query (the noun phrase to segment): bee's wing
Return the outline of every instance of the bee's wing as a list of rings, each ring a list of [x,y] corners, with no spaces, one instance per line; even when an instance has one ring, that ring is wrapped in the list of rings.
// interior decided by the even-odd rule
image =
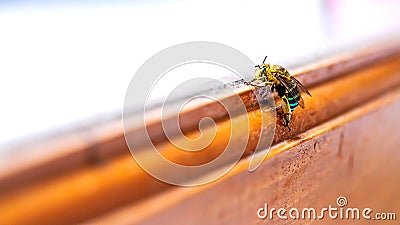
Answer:
[[[300,80],[299,82],[296,78],[292,77],[290,78],[293,79],[296,83],[299,88],[304,92],[310,96],[311,96],[311,95],[307,89],[307,88],[303,86],[300,82]]]
[[[289,81],[291,80],[288,80],[279,76],[277,76],[277,78],[283,85],[290,95],[291,97],[295,97],[299,94],[298,93],[294,91],[296,87],[295,83]]]
[[[304,105],[304,101],[299,92],[297,92],[293,91],[299,87],[296,86],[297,82],[289,80],[286,79],[281,77],[277,77],[277,78],[283,85],[288,92],[291,97],[295,98],[299,98],[299,102],[298,100],[299,105],[303,108],[305,107]]]
[[[300,96],[300,98],[299,102],[298,102],[300,107],[304,109],[305,107],[303,98]]]

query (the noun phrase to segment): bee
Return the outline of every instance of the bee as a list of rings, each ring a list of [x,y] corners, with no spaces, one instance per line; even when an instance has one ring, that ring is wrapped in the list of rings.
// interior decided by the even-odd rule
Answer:
[[[310,96],[312,95],[309,92],[297,79],[290,75],[287,69],[279,65],[266,64],[265,61],[267,57],[266,55],[261,65],[256,65],[256,67],[254,75],[254,79],[250,83],[250,85],[255,86],[262,87],[270,85],[272,93],[275,89],[279,97],[281,98],[282,102],[278,108],[282,108],[284,121],[284,126],[288,128],[290,133],[291,129],[289,126],[291,119],[292,112],[300,105],[300,107],[304,108],[304,101],[301,95],[300,90]]]

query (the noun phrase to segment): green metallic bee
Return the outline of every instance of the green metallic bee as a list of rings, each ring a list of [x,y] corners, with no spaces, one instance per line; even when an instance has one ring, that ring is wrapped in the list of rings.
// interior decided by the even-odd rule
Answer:
[[[262,87],[267,85],[271,85],[271,93],[275,90],[277,91],[278,95],[282,100],[282,104],[277,108],[282,108],[283,114],[285,121],[284,125],[291,131],[289,124],[291,117],[292,112],[296,109],[299,104],[304,109],[304,102],[300,92],[301,90],[310,96],[312,95],[309,92],[297,79],[290,75],[286,69],[279,65],[273,65],[264,63],[267,57],[266,55],[261,65],[256,65],[256,71],[255,69],[254,79],[250,83],[250,85],[255,86]]]

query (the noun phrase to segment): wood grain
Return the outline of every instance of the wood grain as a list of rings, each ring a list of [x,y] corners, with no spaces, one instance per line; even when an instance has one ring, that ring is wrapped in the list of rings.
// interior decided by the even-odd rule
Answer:
[[[113,136],[107,136],[107,129],[94,130],[95,136],[88,142],[83,141],[84,135],[69,139],[43,147],[47,152],[61,147],[67,149],[71,145],[75,146],[73,155],[68,149],[61,155],[54,154],[40,161],[35,161],[23,168],[17,167],[10,174],[3,170],[0,192],[0,224],[66,224],[85,221],[90,218],[94,218],[128,204],[136,203],[156,194],[168,190],[179,193],[170,197],[184,200],[187,192],[189,196],[204,190],[208,190],[208,186],[196,189],[174,188],[151,177],[136,164],[128,152],[117,123],[113,127]],[[276,204],[284,204],[295,203],[310,191],[295,190],[303,186],[312,190],[326,174],[326,184],[341,176],[333,176],[334,172],[322,173],[324,164],[330,171],[342,164],[347,165],[340,174],[357,169],[357,159],[365,160],[362,165],[367,165],[368,159],[349,154],[358,146],[351,147],[351,151],[346,149],[358,143],[362,147],[363,141],[349,141],[366,139],[376,147],[376,143],[366,137],[371,134],[367,128],[373,125],[378,126],[376,117],[383,121],[380,133],[375,136],[383,139],[392,130],[396,131],[394,115],[381,114],[370,118],[372,122],[364,120],[345,132],[343,143],[338,159],[330,157],[323,157],[327,150],[317,157],[317,153],[309,152],[309,146],[302,147],[307,138],[299,134],[308,130],[311,137],[315,137],[324,132],[328,133],[315,146],[321,145],[321,149],[337,148],[338,137],[343,133],[327,132],[336,126],[315,127],[337,117],[339,121],[343,119],[340,115],[374,100],[378,99],[371,107],[377,110],[384,105],[377,104],[387,99],[396,99],[391,95],[381,98],[380,96],[400,85],[400,56],[391,54],[390,57],[367,66],[342,74],[335,79],[331,76],[326,83],[321,83],[311,88],[312,98],[305,97],[306,110],[299,109],[293,114],[292,132],[288,132],[278,120],[274,141],[276,145],[267,162],[268,170],[258,170],[250,175],[255,179],[262,177],[277,182],[274,186],[258,183],[249,186],[258,187],[266,193],[277,192],[264,200]],[[170,160],[187,165],[197,165],[214,159],[223,149],[229,139],[230,124],[228,120],[222,119],[217,122],[217,138],[206,150],[195,153],[189,153],[178,149],[163,141],[159,141],[159,151]],[[159,211],[158,218],[169,221],[173,218],[190,203],[178,204],[175,200],[164,197],[155,203],[151,201],[134,207],[136,215],[131,217],[123,213],[129,221],[146,221],[152,224],[153,220],[147,217]],[[209,195],[205,195],[204,200],[197,199],[199,207],[220,195],[227,197],[234,195],[240,197],[239,192],[252,196],[253,201],[260,193],[252,193],[251,188],[243,190],[238,188],[247,184],[246,177],[251,176],[246,173],[231,172],[237,180],[228,187],[233,190],[225,193],[222,188]],[[252,136],[246,150],[246,155],[251,154],[258,139],[260,128],[259,111],[255,108],[247,113],[251,123],[250,131]],[[220,221],[241,221],[236,214],[232,217],[220,207],[208,214],[210,218],[220,217]],[[256,104],[250,90],[244,87],[238,91],[248,106]],[[242,198],[231,198],[230,207],[246,203]],[[196,209],[192,210],[185,219],[197,218]],[[389,151],[396,143],[391,138],[387,143]],[[387,113],[399,112],[397,107],[388,111],[382,110]],[[319,165],[308,171],[310,163]],[[362,166],[359,177],[364,177],[364,170]],[[195,136],[199,134],[193,131],[187,134]],[[346,135],[354,135],[360,135],[349,139]],[[318,142],[308,140],[311,146]],[[248,213],[254,213],[252,208],[248,208]],[[286,198],[282,190],[288,190]],[[114,154],[122,150],[125,154]],[[151,206],[156,210],[145,210]],[[274,173],[267,172],[274,167]],[[238,168],[244,167],[246,160]],[[317,201],[310,196],[309,201]],[[249,206],[259,207],[259,203]],[[330,143],[325,140],[337,140]],[[64,163],[61,159],[66,159],[68,163]],[[351,199],[360,199],[351,195]],[[340,126],[346,127],[344,121]],[[257,181],[249,180],[249,184]],[[227,181],[219,181],[212,185]],[[29,156],[24,159],[29,162]],[[374,111],[370,108],[366,112]],[[64,167],[71,164],[71,168]],[[384,182],[376,178],[375,181]],[[307,183],[305,178],[310,179]]]
[[[340,208],[335,201],[342,195],[348,200],[348,206],[342,208],[357,207],[363,209],[369,206],[374,212],[394,212],[398,214],[400,210],[400,199],[397,194],[400,187],[400,177],[396,175],[400,170],[398,163],[400,159],[398,134],[400,130],[400,121],[392,119],[400,112],[400,89],[397,90],[382,96],[374,101],[314,128],[302,134],[300,139],[288,141],[273,147],[267,161],[253,173],[247,171],[248,158],[241,161],[237,167],[229,174],[218,181],[208,185],[195,188],[177,188],[139,203],[87,222],[86,224],[246,224],[263,224],[273,220],[275,224],[293,224],[293,220],[280,220],[275,213],[272,220],[268,217],[264,220],[257,217],[257,210],[267,203],[269,207],[289,209],[295,207],[300,209],[312,207],[318,210],[330,206]],[[333,220],[326,214],[325,219],[319,220],[296,220],[296,224],[365,224],[367,220]]]
[[[114,157],[128,154],[119,113],[106,119],[98,119],[94,122],[85,124],[70,131],[61,131],[57,134],[35,140],[22,142],[9,151],[24,153],[9,155],[5,160],[0,159],[0,191],[42,181],[67,174],[72,171],[90,167],[95,164],[110,160]],[[302,63],[302,65],[291,68],[294,75],[307,86],[314,86],[342,76],[358,69],[379,63],[397,54],[400,50],[400,46],[397,40],[390,39],[356,49],[352,49],[328,55],[315,61]],[[207,102],[203,104],[199,103],[197,108],[187,112],[186,116],[195,120],[207,116],[213,111],[212,119],[219,120],[226,118],[225,112],[215,114],[215,107],[209,105],[207,111]],[[250,111],[255,109],[254,97],[247,87],[235,87]],[[153,132],[153,137],[161,142],[165,139],[160,124],[156,122],[153,126],[147,128]],[[181,124],[184,131],[190,132],[197,128],[197,123]]]

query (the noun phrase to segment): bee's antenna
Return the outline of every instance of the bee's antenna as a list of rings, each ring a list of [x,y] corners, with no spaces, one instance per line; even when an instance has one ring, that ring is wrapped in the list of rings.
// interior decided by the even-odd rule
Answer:
[[[260,68],[260,66],[258,65],[254,66],[257,68]]]
[[[263,59],[263,64],[264,64],[268,56],[265,56],[264,61]]]

